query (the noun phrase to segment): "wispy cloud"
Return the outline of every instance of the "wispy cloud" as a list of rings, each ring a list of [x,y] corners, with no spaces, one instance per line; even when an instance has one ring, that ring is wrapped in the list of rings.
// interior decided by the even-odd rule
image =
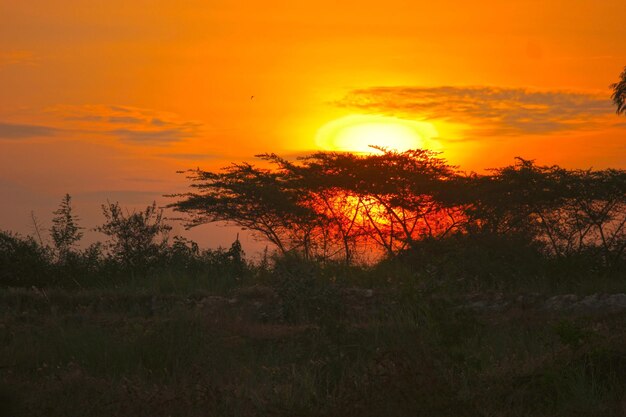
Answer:
[[[128,144],[145,145],[164,145],[181,141],[198,136],[201,127],[200,123],[182,120],[175,114],[146,109],[121,106],[89,105],[82,106],[56,106],[45,110],[43,114],[33,115],[32,119],[46,121],[37,124],[17,123],[6,121],[0,121],[0,139],[24,139],[56,136],[61,132],[68,138],[85,136],[90,137],[111,138]]]
[[[36,59],[32,52],[24,50],[12,50],[10,51],[0,51],[0,68],[11,65],[32,65],[36,63]]]
[[[607,123],[608,117],[614,113],[608,94],[602,95],[565,91],[537,91],[519,88],[477,87],[423,87],[402,86],[398,87],[376,87],[354,90],[335,104],[340,106],[364,111],[375,112],[424,120],[444,120],[467,125],[471,129],[495,135],[543,134],[560,131],[596,128]]]
[[[49,113],[62,120],[65,125],[70,125],[67,129],[78,133],[93,134],[114,138],[126,143],[141,145],[148,144],[164,144],[178,142],[198,135],[201,124],[196,122],[181,120],[176,114],[149,109],[118,105],[94,105],[72,106],[64,105],[47,109]]]
[[[6,123],[0,122],[0,139],[24,139],[40,137],[47,137],[54,136],[61,130],[53,127],[30,124],[22,124]]]
[[[157,156],[167,158],[183,160],[201,160],[218,159],[222,157],[220,155],[204,153],[161,153],[156,155]]]
[[[137,129],[133,130],[129,129],[119,129],[102,132],[105,134],[118,138],[123,141],[137,144],[146,143],[153,143],[151,144],[162,143],[177,142],[186,138],[193,136],[191,131],[184,128],[171,128],[158,130],[154,129],[150,130]]]
[[[109,123],[128,124],[143,124],[144,120],[140,118],[128,116],[112,116],[107,119]]]

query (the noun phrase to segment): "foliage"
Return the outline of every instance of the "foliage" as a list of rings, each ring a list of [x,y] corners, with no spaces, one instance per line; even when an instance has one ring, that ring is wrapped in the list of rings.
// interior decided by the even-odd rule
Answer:
[[[275,245],[282,254],[296,250],[305,258],[332,259],[342,255],[348,264],[353,260],[356,247],[369,242],[392,255],[423,235],[442,237],[456,228],[463,218],[458,208],[446,205],[434,197],[446,187],[446,181],[454,177],[454,169],[430,151],[420,150],[397,152],[380,148],[380,154],[358,155],[347,153],[321,152],[302,158],[296,164],[273,154],[264,154],[257,156],[272,165],[275,169],[261,169],[249,164],[234,164],[220,172],[189,171],[192,186],[199,192],[173,195],[181,199],[170,206],[188,215],[187,222],[190,227],[209,222],[226,221],[257,232]]]
[[[144,273],[158,261],[167,244],[167,234],[172,228],[164,222],[162,209],[157,209],[155,202],[140,212],[124,213],[118,203],[109,203],[101,206],[105,220],[104,224],[95,229],[111,238],[107,246],[112,256],[123,264],[127,268],[134,272]]]
[[[612,97],[611,97],[616,108],[617,114],[623,114],[626,110],[626,66],[620,75],[620,80],[616,83],[611,84],[610,88],[613,90]]]
[[[485,232],[507,236],[524,236],[542,245],[548,255],[558,258],[569,258],[595,253],[606,268],[617,268],[624,260],[624,251],[626,247],[626,171],[610,169],[601,171],[583,170],[568,170],[555,166],[536,166],[534,162],[518,158],[515,165],[493,170],[493,175],[469,177],[463,185],[465,189],[460,195],[459,203],[466,203],[468,220],[466,227],[468,233]]]
[[[541,166],[518,157],[513,165],[491,170],[486,174],[461,174],[431,151],[419,150],[400,152],[379,149],[380,153],[368,155],[319,152],[291,162],[271,153],[258,156],[271,168],[258,168],[248,164],[235,164],[219,172],[191,171],[190,178],[197,192],[178,195],[179,201],[170,205],[186,215],[189,226],[224,220],[257,232],[275,246],[280,256],[271,259],[267,254],[257,267],[248,262],[237,238],[229,249],[201,250],[196,243],[176,235],[170,243],[162,210],[154,203],[142,211],[129,213],[113,202],[102,206],[106,222],[95,229],[107,235],[110,241],[78,251],[77,244],[83,233],[72,210],[70,195],[66,195],[55,215],[51,234],[55,250],[43,244],[43,239],[23,238],[6,232],[2,233],[3,285],[25,285],[78,287],[127,285],[129,278],[137,285],[157,286],[167,292],[196,287],[227,291],[254,278],[276,283],[293,307],[315,302],[327,288],[317,287],[320,276],[335,268],[332,279],[353,282],[355,277],[371,286],[398,284],[397,280],[419,280],[423,286],[454,286],[468,290],[482,288],[513,288],[530,281],[544,281],[548,285],[595,277],[619,277],[626,266],[626,172],[622,170],[570,170],[555,166]],[[357,274],[355,266],[381,261],[376,273]],[[296,317],[310,313],[285,313]]]
[[[335,326],[340,323],[343,311],[337,288],[324,279],[322,266],[317,262],[300,258],[295,254],[289,254],[282,257],[275,258],[272,273],[273,278],[271,283],[277,290],[282,310],[282,318],[290,323],[309,322],[314,322],[324,326]]]
[[[453,214],[453,209],[443,204],[434,197],[444,189],[446,181],[454,177],[454,169],[432,151],[418,149],[401,152],[376,147],[380,154],[361,155],[331,152],[319,152],[300,159],[301,164],[292,164],[274,155],[261,155],[289,173],[297,188],[308,190],[309,206],[328,221],[321,223],[327,230],[319,235],[331,237],[331,242],[339,240],[348,263],[355,248],[366,243],[372,243],[391,255],[411,244],[414,240],[424,236],[443,236],[455,228],[458,220]]]
[[[73,212],[71,204],[71,196],[67,193],[63,198],[59,207],[54,213],[53,224],[50,233],[58,256],[61,261],[66,261],[84,234],[81,231],[82,227],[78,226],[78,218]]]
[[[248,164],[233,165],[220,172],[191,171],[190,178],[197,192],[175,195],[179,200],[170,206],[185,214],[190,227],[209,222],[226,221],[259,232],[283,254],[296,252],[306,259],[332,260],[343,259],[346,264],[365,260],[366,248],[373,248],[380,255],[394,257],[426,241],[442,240],[459,233],[481,240],[485,235],[522,243],[521,251],[531,247],[542,252],[536,256],[562,260],[595,259],[592,264],[608,271],[622,269],[626,256],[626,172],[622,170],[569,170],[556,166],[538,166],[533,161],[517,158],[515,164],[492,170],[487,174],[462,175],[431,151],[417,150],[398,152],[380,148],[378,153],[366,155],[331,152],[318,152],[291,162],[272,153],[257,156],[271,168],[260,169]]]
[[[372,416],[456,416],[593,416],[622,417],[626,382],[626,330],[623,313],[597,314],[581,317],[535,309],[474,313],[459,306],[461,300],[434,298],[418,292],[412,295],[395,291],[367,305],[359,316],[343,314],[341,329],[329,329],[315,316],[300,315],[297,323],[285,322],[282,316],[258,317],[253,305],[269,301],[253,297],[245,304],[224,303],[220,309],[203,310],[214,297],[201,298],[202,294],[165,295],[145,290],[84,290],[78,291],[0,290],[0,358],[0,399],[11,399],[10,416],[191,416]],[[365,306],[346,296],[339,300],[352,312]],[[311,267],[289,264],[279,270],[304,271]]]
[[[471,234],[457,233],[444,239],[424,239],[400,253],[397,257],[384,262],[387,268],[391,268],[395,265],[405,266],[411,274],[418,276],[420,283],[423,287],[448,293],[459,291],[473,291],[490,289],[509,290],[533,286],[536,281],[546,280],[547,261],[542,255],[541,246],[524,236],[511,234],[507,236],[484,232]],[[410,282],[407,276],[400,276],[400,285],[405,281]]]
[[[50,280],[53,271],[52,264],[52,257],[49,249],[42,246],[31,237],[22,237],[10,232],[0,231],[0,284],[3,286],[15,286],[26,287],[45,284]]]
[[[259,233],[284,253],[290,250],[292,241],[305,239],[300,235],[306,235],[308,225],[315,216],[312,211],[298,204],[302,191],[286,185],[281,174],[264,169],[260,169],[245,163],[232,165],[217,173],[197,170],[188,172],[193,185],[200,193],[190,193],[176,196],[185,198],[173,205],[178,210],[190,214],[187,225],[191,227],[201,224],[219,221],[228,221],[246,229],[250,229]]]

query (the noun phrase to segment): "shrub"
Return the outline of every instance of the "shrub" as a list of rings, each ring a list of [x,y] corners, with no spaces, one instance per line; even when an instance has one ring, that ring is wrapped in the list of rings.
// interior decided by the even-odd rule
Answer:
[[[292,254],[274,258],[273,281],[282,304],[283,319],[289,322],[313,322],[323,325],[337,324],[340,320],[343,313],[343,307],[337,288],[324,279],[320,279],[323,274],[321,264],[315,261],[307,260]]]
[[[162,210],[157,209],[155,202],[141,212],[124,213],[118,203],[108,203],[102,207],[106,222],[95,229],[109,237],[108,248],[112,256],[134,275],[135,273],[144,274],[157,263],[167,245],[167,233],[172,227],[164,223]]]
[[[410,248],[401,253],[395,261],[410,268],[413,273],[433,280],[430,284],[469,289],[511,287],[543,275],[546,261],[539,244],[521,235],[504,236],[490,233],[482,233],[473,235],[461,234],[453,235],[445,239],[427,239],[417,242]]]
[[[13,233],[4,231],[0,231],[0,283],[4,286],[37,286],[48,285],[52,277],[52,263],[51,250],[47,247],[42,246],[31,237],[22,237]]]

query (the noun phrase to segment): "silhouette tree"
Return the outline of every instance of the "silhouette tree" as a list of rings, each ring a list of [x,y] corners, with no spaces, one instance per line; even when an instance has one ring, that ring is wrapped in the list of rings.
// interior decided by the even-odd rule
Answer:
[[[296,251],[306,258],[331,259],[341,258],[349,264],[359,248],[372,244],[390,257],[416,246],[424,239],[441,240],[456,233],[487,238],[514,239],[533,248],[542,248],[547,255],[562,258],[593,252],[606,267],[621,262],[626,250],[626,173],[622,170],[574,171],[555,166],[538,166],[533,161],[517,158],[515,165],[492,170],[490,174],[462,176],[435,153],[427,150],[394,151],[379,149],[381,153],[366,155],[332,152],[319,152],[290,161],[273,154],[257,155],[272,167],[261,169],[248,164],[234,164],[219,172],[191,171],[192,186],[199,192],[175,195],[181,199],[170,206],[186,214],[189,226],[218,221],[230,222],[259,233],[284,253]]]
[[[610,268],[614,268],[623,261],[626,255],[626,170],[607,169],[599,171],[584,170],[573,171],[572,175],[576,178],[573,196],[570,207],[570,218],[574,219],[577,226],[579,241],[590,249],[597,249],[602,264]]]
[[[626,66],[620,75],[620,80],[616,83],[611,84],[610,86],[613,90],[612,98],[613,102],[616,107],[617,114],[621,114],[626,112]]]
[[[276,246],[281,253],[286,253],[292,250],[301,250],[307,255],[307,245],[310,235],[310,225],[315,216],[313,211],[301,204],[305,191],[292,187],[285,177],[284,173],[261,169],[247,163],[229,165],[220,172],[194,170],[187,171],[188,177],[192,182],[191,186],[198,191],[170,196],[183,198],[169,206],[187,215],[185,219],[187,227],[194,227],[203,224],[215,222],[227,222],[258,233]]]
[[[346,248],[350,242],[368,240],[375,243],[391,255],[411,244],[414,240],[425,236],[442,237],[456,226],[458,219],[454,216],[453,207],[446,207],[438,197],[445,187],[445,183],[456,176],[456,171],[434,152],[420,149],[398,152],[376,147],[380,154],[358,155],[349,153],[319,152],[303,158],[298,165],[282,163],[281,167],[295,172],[301,181],[300,187],[307,190],[325,203],[321,208],[331,220],[330,225],[335,225]],[[316,210],[321,211],[318,203]]]
[[[334,258],[341,255],[350,264],[356,245],[370,241],[392,255],[423,234],[440,238],[458,225],[459,217],[454,207],[444,205],[435,199],[445,182],[456,175],[455,171],[433,152],[425,150],[397,152],[379,148],[380,154],[365,155],[331,152],[318,152],[292,162],[273,154],[256,155],[273,168],[261,169],[247,163],[230,165],[220,172],[188,171],[188,176],[197,192],[173,195],[182,199],[170,206],[188,215],[186,220],[189,227],[205,223],[224,221],[258,232],[284,253],[295,250],[307,258],[314,257],[323,259]]]
[[[150,266],[154,265],[167,247],[168,233],[172,228],[164,222],[162,209],[158,209],[155,202],[142,211],[129,213],[124,213],[117,202],[102,205],[102,209],[106,222],[94,229],[110,237],[108,247],[113,257],[119,261],[134,274],[136,272],[145,273]]]
[[[60,262],[65,262],[83,235],[82,231],[83,227],[78,226],[78,218],[73,212],[71,202],[71,196],[67,193],[63,198],[58,209],[54,212],[53,225],[50,230],[51,235],[56,251],[58,258]]]
[[[511,236],[542,245],[546,254],[559,258],[567,258],[585,253],[595,255],[601,264],[612,268],[623,259],[626,248],[626,170],[569,170],[556,166],[538,166],[531,160],[517,158],[514,165],[492,170],[491,174],[482,176],[474,175],[466,179],[457,194],[458,204],[465,204],[468,220],[466,231],[475,235]]]

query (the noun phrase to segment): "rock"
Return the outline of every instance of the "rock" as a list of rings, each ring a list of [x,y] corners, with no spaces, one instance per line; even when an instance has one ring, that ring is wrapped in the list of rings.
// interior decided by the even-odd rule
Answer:
[[[483,310],[487,308],[489,306],[488,305],[487,301],[476,301],[469,304],[465,305],[466,308],[473,310]]]
[[[611,313],[626,310],[626,294],[621,293],[609,295],[596,293],[586,296],[581,299],[572,294],[556,296],[549,299],[544,303],[543,308],[552,311],[571,311],[579,313],[593,313],[602,312]]]
[[[499,301],[497,302],[492,304],[487,307],[487,310],[494,312],[500,312],[505,310],[510,307],[510,303],[506,301]]]
[[[594,294],[583,298],[580,302],[575,305],[575,308],[580,311],[586,312],[599,311],[612,313],[621,311],[626,309],[626,294],[621,293],[619,294],[614,294],[610,295],[604,294]]]
[[[344,294],[345,295],[354,297],[359,298],[371,298],[375,295],[373,289],[351,288],[346,288],[342,290],[341,290]]]
[[[199,301],[197,305],[203,312],[209,313],[213,313],[225,307],[230,304],[229,302],[230,300],[224,297],[216,296],[206,296]]]
[[[606,301],[607,303],[607,307],[612,310],[615,311],[620,311],[626,309],[626,294],[622,293],[618,293],[620,294],[614,294],[609,296]]]
[[[529,294],[524,294],[517,296],[514,302],[515,306],[522,309],[526,310],[527,309],[536,307],[541,301],[541,299],[539,295],[535,293],[531,293]]]
[[[603,297],[598,294],[592,294],[594,295],[587,296],[582,299],[572,307],[575,309],[585,311],[596,310],[600,309],[604,306],[604,302]]]
[[[503,311],[510,307],[510,303],[504,300],[498,299],[494,301],[481,300],[472,302],[468,304],[463,305],[462,307],[467,309],[472,310],[479,312],[498,312]]]
[[[257,299],[272,300],[278,298],[276,291],[272,288],[267,286],[257,285],[248,287],[244,287],[236,290],[235,294],[237,298],[246,299]]]
[[[578,297],[574,294],[567,294],[563,295],[560,295],[552,297],[545,301],[543,305],[543,309],[553,311],[565,310],[566,309],[571,308],[572,305],[578,301]]]

